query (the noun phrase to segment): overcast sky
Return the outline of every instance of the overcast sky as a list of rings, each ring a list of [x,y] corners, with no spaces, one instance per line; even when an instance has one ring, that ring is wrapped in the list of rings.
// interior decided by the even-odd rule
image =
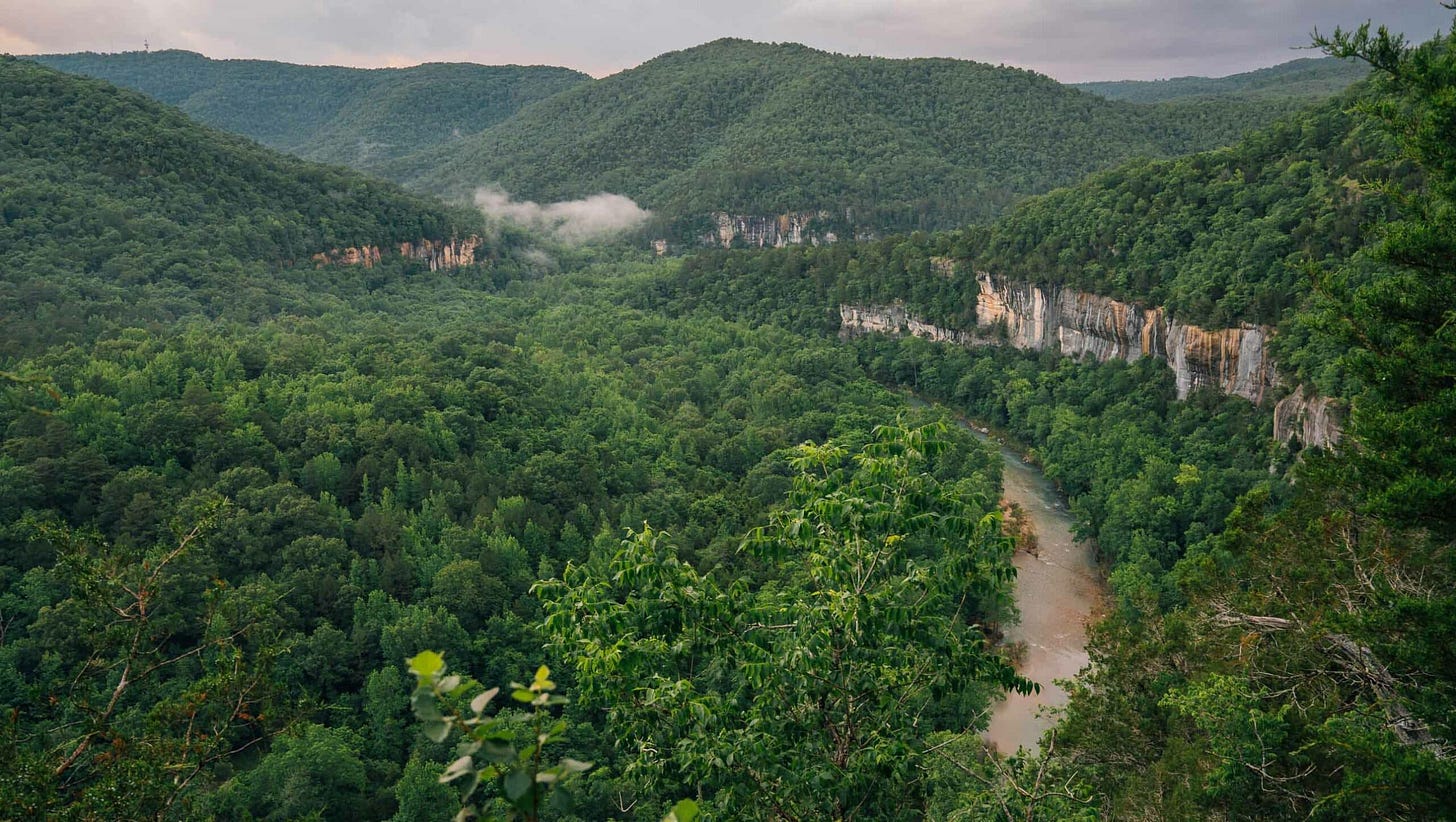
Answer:
[[[839,52],[895,57],[947,56],[1035,69],[1065,82],[1230,74],[1311,54],[1290,49],[1307,44],[1311,30],[1352,26],[1372,18],[1419,41],[1449,27],[1453,14],[1431,0],[713,0],[234,0],[0,0],[0,53],[95,51],[184,48],[218,58],[243,57],[361,66],[404,66],[429,61],[566,65],[602,77],[662,53],[729,36],[765,41],[791,41]]]

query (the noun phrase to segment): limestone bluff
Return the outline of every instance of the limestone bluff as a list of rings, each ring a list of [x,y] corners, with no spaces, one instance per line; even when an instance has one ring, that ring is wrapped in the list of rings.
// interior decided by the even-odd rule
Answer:
[[[942,328],[913,315],[902,305],[840,305],[842,336],[870,333],[905,334],[964,346],[1002,344],[1029,350],[1053,349],[1072,357],[1089,356],[1100,362],[1118,358],[1131,362],[1147,355],[1165,361],[1173,370],[1180,400],[1199,388],[1210,388],[1261,404],[1279,394],[1282,384],[1276,366],[1265,350],[1273,329],[1247,324],[1234,328],[1206,329],[1174,319],[1161,307],[1145,308],[1087,292],[1020,282],[979,271],[975,329]],[[1275,438],[1282,442],[1293,438],[1306,446],[1330,447],[1339,441],[1341,431],[1334,401],[1297,389],[1275,403]]]

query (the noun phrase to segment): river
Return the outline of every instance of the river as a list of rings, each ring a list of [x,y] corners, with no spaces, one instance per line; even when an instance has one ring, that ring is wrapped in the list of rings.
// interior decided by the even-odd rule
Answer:
[[[1038,549],[1035,555],[1018,550],[1013,561],[1017,571],[1015,598],[1021,621],[1006,630],[1006,640],[1024,644],[1025,649],[1017,671],[1042,686],[1040,693],[1027,696],[1013,693],[994,707],[984,738],[1000,752],[1011,753],[1022,747],[1034,750],[1041,735],[1055,723],[1050,710],[1066,705],[1069,694],[1053,680],[1074,678],[1088,663],[1085,626],[1101,604],[1104,588],[1091,545],[1074,541],[1070,513],[1056,488],[1034,467],[1023,462],[1019,454],[1001,445],[1003,463],[1003,498],[1023,508],[1036,536]],[[988,438],[973,428],[969,429],[983,440]]]

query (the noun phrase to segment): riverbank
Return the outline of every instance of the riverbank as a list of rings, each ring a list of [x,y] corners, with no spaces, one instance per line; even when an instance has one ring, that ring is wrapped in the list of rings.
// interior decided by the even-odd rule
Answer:
[[[1023,748],[1034,751],[1042,734],[1055,724],[1055,711],[1067,704],[1070,695],[1056,681],[1075,678],[1088,663],[1086,627],[1101,612],[1107,588],[1094,542],[1075,540],[1071,514],[1060,490],[1028,455],[1031,449],[998,430],[980,424],[940,405],[978,439],[995,445],[1003,460],[1002,505],[1019,505],[1036,540],[1036,552],[1018,550],[1012,560],[1017,572],[1014,600],[1020,615],[1019,622],[1004,629],[1004,641],[1020,647],[1017,672],[1042,686],[1039,693],[1028,695],[1012,693],[992,708],[990,723],[982,736],[992,749],[1009,754]],[[906,395],[912,404],[931,405],[908,391]]]
[[[1095,544],[1074,539],[1072,519],[1061,493],[1040,469],[990,431],[960,417],[959,422],[979,438],[996,444],[1003,460],[1003,503],[1019,505],[1036,539],[1036,552],[1018,550],[1012,561],[1017,570],[1015,601],[1020,614],[1020,622],[1005,629],[1005,640],[1022,646],[1017,672],[1042,686],[1039,693],[1028,695],[1012,693],[994,707],[984,738],[994,750],[1009,754],[1022,747],[1034,751],[1042,734],[1055,723],[1054,711],[1067,703],[1070,694],[1056,681],[1074,678],[1088,663],[1086,628],[1102,607],[1106,583],[1097,562]]]

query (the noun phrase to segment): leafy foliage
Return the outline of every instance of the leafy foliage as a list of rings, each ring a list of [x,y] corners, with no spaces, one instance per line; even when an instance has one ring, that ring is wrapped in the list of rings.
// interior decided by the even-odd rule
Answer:
[[[1369,66],[1356,60],[1326,57],[1297,59],[1275,66],[1218,78],[1198,77],[1181,77],[1149,81],[1117,81],[1078,83],[1075,87],[1110,99],[1141,103],[1152,103],[1191,99],[1241,97],[1264,98],[1303,98],[1313,100],[1337,95],[1351,85],[1369,76]]]
[[[629,759],[624,773],[644,790],[682,788],[701,792],[715,809],[770,818],[884,818],[911,812],[920,803],[923,735],[948,721],[960,728],[980,705],[971,694],[1009,686],[1028,693],[1035,688],[986,647],[977,619],[1005,611],[1011,574],[1009,542],[999,535],[999,514],[928,473],[944,444],[934,430],[881,427],[857,454],[833,445],[801,445],[792,461],[796,474],[787,504],[747,537],[743,549],[765,563],[759,578],[721,583],[683,563],[661,533],[646,528],[629,536],[614,554],[567,567],[561,582],[540,583],[548,635],[579,673],[581,697],[607,711],[608,729]]]
[[[383,168],[393,177],[433,191],[467,192],[489,183],[520,197],[542,201],[579,198],[605,190],[629,196],[677,224],[673,229],[690,237],[710,211],[763,215],[824,209],[841,236],[854,236],[857,225],[875,231],[948,228],[995,214],[1018,200],[1135,156],[1163,156],[1230,143],[1243,131],[1293,109],[1296,104],[1230,101],[1165,110],[1108,101],[1070,89],[1033,72],[946,59],[896,60],[835,55],[792,44],[770,45],[726,39],[658,57],[636,68],[567,90],[465,141],[415,155]]]
[[[564,787],[571,776],[590,770],[592,764],[564,756],[556,765],[542,765],[543,747],[562,739],[568,724],[563,720],[552,720],[549,710],[569,703],[565,697],[552,693],[556,688],[545,665],[538,668],[530,684],[511,683],[510,698],[532,709],[529,714],[500,711],[489,717],[485,712],[501,688],[479,691],[466,703],[463,698],[478,689],[479,684],[456,675],[446,675],[444,659],[436,652],[424,651],[407,661],[417,683],[410,701],[416,716],[422,721],[424,734],[436,743],[444,742],[457,730],[462,737],[454,752],[458,755],[439,777],[442,783],[461,781],[460,794],[463,805],[456,819],[474,818],[479,812],[471,800],[482,781],[495,786],[499,792],[498,801],[507,808],[505,819],[538,820],[546,807],[564,810],[570,806]],[[517,751],[517,738],[532,740]]]
[[[184,50],[107,54],[85,53],[37,56],[28,58],[61,71],[93,77],[140,92],[169,105],[210,126],[254,139],[267,146],[315,161],[346,165],[366,170],[385,161],[458,140],[507,119],[519,109],[590,78],[570,69],[541,66],[492,66],[434,63],[400,69],[362,69],[332,66],[309,66],[258,60],[215,60]]]

